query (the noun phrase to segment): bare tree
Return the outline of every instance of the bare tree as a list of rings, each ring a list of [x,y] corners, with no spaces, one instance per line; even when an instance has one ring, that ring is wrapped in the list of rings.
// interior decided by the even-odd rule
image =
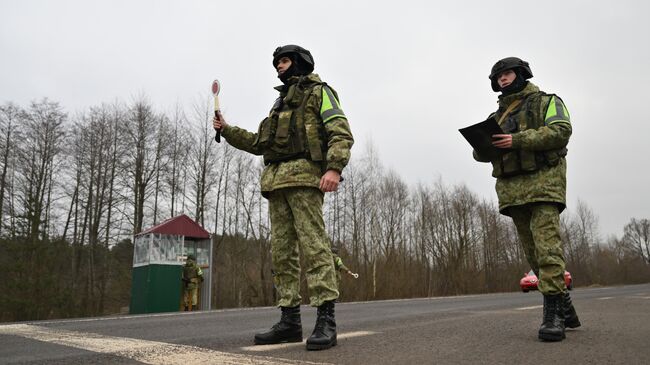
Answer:
[[[85,283],[73,282],[71,287],[84,293],[83,300],[89,313],[103,313],[106,290],[109,273],[108,254],[111,240],[116,232],[112,231],[112,214],[115,207],[120,202],[115,182],[117,173],[118,162],[124,152],[119,133],[119,125],[124,118],[124,114],[117,105],[111,106],[103,105],[94,107],[77,118],[68,144],[72,147],[66,152],[75,157],[69,161],[69,180],[74,182],[68,191],[69,207],[63,237],[67,236],[69,225],[73,225],[73,237],[72,241],[73,255],[72,265],[75,277],[79,277],[81,268],[86,267]],[[84,253],[86,262],[82,262]],[[82,284],[82,290],[76,287]]]
[[[624,233],[623,240],[628,248],[632,250],[650,266],[650,220],[646,219],[638,219],[632,218],[628,224],[624,228]]]
[[[192,124],[193,128],[193,140],[190,158],[190,167],[189,175],[192,190],[191,199],[194,204],[194,216],[196,221],[203,226],[205,226],[206,220],[205,214],[207,209],[208,202],[206,201],[213,186],[217,183],[218,149],[214,148],[214,130],[211,123],[213,114],[210,102],[205,100],[201,103],[195,104]]]
[[[594,274],[589,261],[591,257],[591,250],[599,244],[598,227],[598,219],[591,209],[583,202],[579,200],[577,206],[575,214],[564,214],[561,218],[561,233],[564,245],[565,252],[567,259],[567,263],[571,268],[572,273],[576,274],[585,282],[591,282]]]
[[[215,207],[215,233],[218,233],[218,222],[221,217],[221,236],[223,237],[228,229],[226,223],[229,216],[228,211],[228,205],[230,173],[230,167],[237,155],[242,153],[227,145],[223,147],[222,164],[219,174],[217,189],[217,201]],[[219,214],[219,206],[222,205],[222,212]]]
[[[16,130],[21,117],[25,112],[19,107],[11,102],[4,105],[0,106],[0,132],[2,135],[0,142],[0,163],[2,164],[0,176],[0,233],[1,235],[5,220],[5,213],[4,209],[5,205],[5,195],[8,190],[8,186],[7,175],[9,171],[10,164],[15,154],[15,150]]]
[[[47,230],[46,211],[50,203],[47,199],[52,188],[54,169],[61,152],[61,142],[64,137],[65,132],[63,124],[67,117],[58,103],[44,99],[39,102],[32,102],[25,115],[23,126],[24,130],[22,143],[17,147],[17,154],[21,170],[19,174],[19,187],[18,198],[22,207],[23,227],[25,234],[34,240],[46,234]]]
[[[498,207],[492,202],[483,201],[478,206],[478,218],[480,223],[480,227],[482,255],[481,270],[484,274],[482,278],[487,292],[507,290],[514,288],[513,281],[508,279],[520,274],[524,270],[528,270],[528,265],[523,257],[523,252],[517,238],[512,222],[499,213]]]
[[[142,232],[145,215],[145,203],[148,197],[156,193],[155,186],[151,186],[160,168],[160,160],[164,154],[163,148],[167,145],[168,139],[161,135],[169,132],[170,128],[166,128],[167,119],[160,115],[156,115],[152,107],[144,97],[140,97],[130,108],[128,117],[123,126],[126,141],[132,153],[123,162],[123,167],[128,177],[125,182],[132,192],[133,218],[133,234]]]
[[[163,167],[165,170],[165,182],[169,190],[170,213],[169,217],[175,216],[183,211],[178,202],[185,194],[183,181],[183,177],[186,175],[190,150],[192,145],[187,126],[188,122],[181,108],[177,106],[174,112],[172,119],[173,130],[169,154],[169,163]]]

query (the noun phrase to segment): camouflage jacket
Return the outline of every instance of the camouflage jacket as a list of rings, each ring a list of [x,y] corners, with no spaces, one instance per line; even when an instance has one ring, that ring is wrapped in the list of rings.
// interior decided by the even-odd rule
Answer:
[[[192,290],[198,287],[198,286],[203,280],[203,273],[201,268],[197,264],[197,263],[192,260],[188,260],[183,268],[183,273],[182,278],[185,284],[185,289]]]
[[[538,87],[529,82],[527,86],[520,92],[511,95],[499,97],[499,109],[493,115],[497,120],[501,120],[502,115],[511,103],[517,100],[524,100],[533,94],[542,96],[530,99],[536,103],[528,108],[523,108],[524,102],[510,114],[519,119],[518,131],[512,133],[512,149],[516,151],[532,151],[538,157],[548,151],[555,151],[565,148],[572,133],[572,129],[568,112],[561,99],[555,95],[541,94]],[[513,176],[497,176],[496,191],[499,202],[499,209],[502,214],[508,215],[508,207],[537,202],[546,202],[557,203],[561,212],[566,206],[566,160],[563,155],[551,164],[543,164],[535,170]],[[489,161],[474,153],[474,159],[483,162],[492,162],[494,166],[498,161]],[[511,118],[503,118],[502,129],[506,121]],[[526,127],[534,124],[534,128]],[[535,120],[526,120],[533,117]]]
[[[346,266],[345,266],[342,260],[338,255],[332,253],[334,261],[335,269],[338,272],[343,271],[347,272],[350,269]]]
[[[323,126],[326,137],[326,153],[323,161],[313,161],[307,158],[299,158],[281,162],[269,163],[265,168],[261,177],[261,189],[262,195],[268,198],[268,193],[273,190],[290,187],[319,187],[320,180],[324,172],[331,169],[341,173],[350,159],[350,150],[354,142],[347,118],[341,113],[333,118],[327,115],[323,107],[323,97],[324,91],[322,86],[310,88],[310,94],[306,96],[306,103],[304,107],[304,119],[313,125],[317,123]],[[257,155],[264,155],[266,151],[258,143],[258,133],[253,133],[241,128],[233,126],[226,126],[222,131],[222,135],[229,144],[238,149]],[[307,80],[314,83],[322,84],[318,75],[313,73],[307,76]],[[282,85],[275,88],[280,92],[280,98],[286,96],[288,86]],[[295,81],[298,77],[293,77],[288,80],[288,84]]]

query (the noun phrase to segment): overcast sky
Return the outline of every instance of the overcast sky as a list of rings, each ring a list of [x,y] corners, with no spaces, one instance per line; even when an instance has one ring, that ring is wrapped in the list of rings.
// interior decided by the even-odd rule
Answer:
[[[254,131],[277,97],[272,87],[279,83],[271,64],[273,49],[282,44],[299,44],[312,51],[318,74],[337,90],[356,139],[353,154],[360,155],[372,140],[385,166],[397,172],[410,184],[433,182],[440,176],[446,184],[464,183],[480,196],[496,200],[490,166],[473,162],[470,149],[457,130],[483,119],[496,108],[497,94],[492,91],[487,76],[495,60],[514,55],[530,62],[535,82],[542,90],[560,95],[570,111],[574,133],[568,147],[568,207],[574,211],[579,198],[599,217],[601,235],[622,235],[623,226],[632,218],[650,218],[650,166],[648,154],[650,131],[650,71],[650,4],[636,0],[602,1],[339,1],[186,1],[65,1],[0,0],[0,103],[12,101],[26,107],[30,101],[46,97],[60,102],[71,115],[97,104],[119,100],[127,102],[144,92],[159,111],[172,111],[177,103],[187,107],[209,96],[212,79],[219,78],[222,85],[221,102],[227,121]]]

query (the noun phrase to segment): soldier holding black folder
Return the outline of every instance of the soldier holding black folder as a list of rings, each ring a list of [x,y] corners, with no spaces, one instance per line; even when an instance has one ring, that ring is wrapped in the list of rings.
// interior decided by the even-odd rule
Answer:
[[[503,132],[492,135],[492,145],[499,153],[493,154],[474,150],[474,157],[478,162],[492,162],[500,213],[512,217],[528,261],[539,278],[539,289],[544,297],[543,322],[538,333],[539,340],[560,341],[565,338],[565,327],[573,328],[581,326],[564,282],[565,262],[560,234],[559,214],[566,208],[566,161],[567,147],[572,131],[568,109],[557,95],[545,93],[528,80],[533,76],[528,63],[516,57],[508,57],[497,62],[492,68],[489,77],[493,91],[500,92],[498,110],[489,116],[496,121]]]

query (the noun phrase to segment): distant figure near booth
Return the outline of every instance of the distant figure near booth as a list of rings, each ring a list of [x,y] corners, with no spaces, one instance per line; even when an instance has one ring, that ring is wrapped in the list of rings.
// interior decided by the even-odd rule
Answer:
[[[233,147],[258,155],[263,155],[265,167],[261,179],[261,193],[268,200],[271,225],[272,261],[282,317],[269,331],[256,334],[254,340],[258,345],[303,341],[300,315],[301,296],[299,292],[300,268],[299,246],[304,255],[306,265],[305,270],[311,306],[317,307],[316,325],[306,344],[307,350],[322,350],[337,345],[334,303],[339,295],[329,239],[325,230],[322,208],[325,193],[336,191],[341,180],[341,174],[349,160],[353,139],[347,119],[340,106],[337,93],[314,73],[314,59],[309,51],[297,45],[285,45],[274,50],[272,64],[283,84],[275,89],[280,93],[268,116],[260,123],[257,134],[228,124],[219,112],[212,124]]]
[[[344,272],[356,279],[357,277],[358,279],[358,274],[353,272],[343,263],[342,259],[338,255],[339,251],[337,247],[332,247],[332,253],[334,261],[335,268],[336,270],[337,280],[340,284],[341,278],[341,272]]]
[[[185,265],[183,268],[182,283],[183,281],[183,289],[184,311],[191,311],[197,305],[199,284],[203,282],[203,272],[196,262],[196,257],[190,254],[187,257]]]
[[[538,339],[549,341],[562,341],[565,337],[565,327],[572,328],[581,326],[564,281],[565,262],[560,231],[559,215],[566,208],[566,163],[567,147],[572,131],[568,110],[560,97],[554,94],[547,94],[527,80],[533,77],[529,63],[515,57],[509,57],[498,61],[492,68],[489,77],[493,91],[502,93],[498,99],[499,109],[492,114],[504,133],[493,135],[492,145],[502,151],[499,157],[487,158],[474,151],[474,157],[478,162],[492,162],[500,213],[512,217],[528,262],[539,279],[538,289],[543,295],[543,322],[538,332]]]

